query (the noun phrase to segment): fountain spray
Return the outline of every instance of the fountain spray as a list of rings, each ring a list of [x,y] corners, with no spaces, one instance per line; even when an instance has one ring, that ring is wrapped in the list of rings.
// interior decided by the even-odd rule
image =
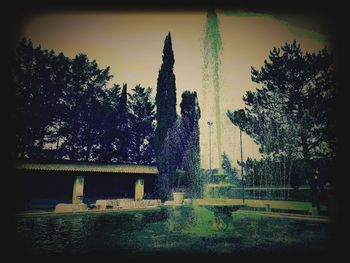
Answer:
[[[210,67],[212,73],[212,77],[214,92],[215,113],[217,149],[219,164],[219,173],[222,173],[222,169],[221,166],[222,162],[221,133],[221,120],[220,97],[220,70],[222,45],[222,41],[219,28],[219,23],[217,15],[214,10],[208,10],[206,24],[205,28],[204,45],[204,64],[203,81],[209,81],[209,76],[208,72]]]

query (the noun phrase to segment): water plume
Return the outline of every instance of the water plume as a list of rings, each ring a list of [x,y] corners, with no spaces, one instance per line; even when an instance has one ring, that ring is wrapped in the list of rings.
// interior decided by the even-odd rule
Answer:
[[[203,80],[205,88],[213,87],[214,91],[215,118],[216,133],[217,147],[217,151],[219,163],[219,170],[221,167],[222,160],[221,153],[222,155],[221,142],[221,119],[220,96],[220,67],[221,63],[222,41],[220,32],[219,27],[219,21],[217,15],[214,10],[208,10],[206,23],[205,27],[203,48],[204,54],[204,58],[203,59],[204,63],[203,68]],[[212,81],[211,86],[208,82]],[[212,74],[210,77],[210,73]]]

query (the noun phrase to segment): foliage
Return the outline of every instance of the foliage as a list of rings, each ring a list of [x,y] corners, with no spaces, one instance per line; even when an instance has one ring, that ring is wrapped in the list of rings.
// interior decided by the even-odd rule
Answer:
[[[68,156],[69,160],[82,160],[89,161],[93,146],[99,138],[100,122],[99,122],[101,103],[103,100],[105,88],[108,80],[112,77],[109,73],[109,68],[103,70],[99,69],[95,60],[91,62],[85,54],[79,54],[72,60],[69,73],[67,72],[71,77],[60,101],[64,104],[63,115],[61,119],[61,125],[58,132],[64,137],[61,147],[63,150],[62,154]]]
[[[171,129],[169,129],[163,145],[161,154],[162,158],[158,162],[161,172],[159,176],[160,180],[158,183],[158,187],[162,190],[160,194],[163,199],[169,198],[170,191],[179,188],[185,188],[188,195],[192,197],[200,195],[201,191],[200,173],[199,138],[199,130],[198,121],[200,117],[200,111],[196,92],[191,93],[191,92],[186,91],[182,94],[181,111],[181,115],[174,124]],[[181,181],[173,179],[178,178],[176,174],[176,169],[180,169],[184,171],[185,175],[181,177]]]
[[[161,151],[163,143],[166,137],[168,129],[172,127],[177,118],[176,109],[176,91],[175,76],[173,72],[174,61],[174,54],[172,48],[172,42],[170,33],[165,37],[162,59],[162,64],[158,74],[157,85],[156,104],[157,110],[156,115],[157,125],[155,133],[155,146],[156,154],[159,155]]]
[[[66,83],[66,78],[62,76],[61,71],[67,70],[69,61],[61,55],[56,56],[52,51],[43,50],[40,46],[35,48],[30,41],[23,39],[16,50],[14,58],[14,62],[12,70],[12,76],[14,87],[14,94],[16,99],[14,103],[15,113],[13,117],[17,119],[15,128],[16,146],[14,150],[23,158],[29,154],[34,158],[40,158],[40,150],[44,143],[44,135],[48,126],[55,122],[56,113],[62,108],[59,105],[58,97],[62,96],[62,88]],[[56,75],[54,69],[58,70]]]
[[[315,53],[303,53],[295,41],[291,44],[286,43],[281,49],[273,48],[269,55],[269,61],[265,60],[260,70],[252,69],[252,80],[263,86],[255,91],[248,91],[243,99],[247,107],[232,112],[228,110],[227,115],[233,124],[238,126],[259,144],[261,153],[268,158],[279,161],[283,166],[282,170],[284,180],[291,181],[291,171],[295,160],[300,159],[304,161],[305,175],[311,188],[316,192],[316,182],[310,165],[311,159],[331,159],[335,157],[336,151],[335,116],[336,87],[335,78],[335,71],[331,54],[325,49]]]
[[[131,132],[130,125],[130,115],[128,107],[127,85],[124,84],[121,92],[119,104],[117,108],[119,110],[116,112],[117,126],[118,128],[115,129],[116,133],[116,144],[115,142],[116,148],[116,158],[122,162],[125,162],[129,160],[130,149],[129,148],[129,144],[131,140],[130,136]]]
[[[260,71],[252,68],[252,80],[263,85],[262,89],[257,89],[256,92],[248,91],[243,99],[247,107],[245,109],[226,113],[231,121],[256,140],[264,154],[271,154],[275,156],[285,156],[290,155],[299,157],[307,154],[314,158],[326,156],[333,157],[335,153],[334,148],[335,133],[330,131],[334,126],[334,104],[336,95],[334,69],[331,54],[325,49],[316,54],[302,53],[300,46],[295,42],[287,44],[280,49],[273,48],[269,55],[270,62],[265,61]]]
[[[288,171],[290,168],[290,181],[286,181],[283,175],[284,164],[277,160],[266,157],[259,160],[248,158],[243,162],[244,170],[245,186],[268,187],[280,187],[291,186],[295,188],[307,185],[308,182],[304,172],[304,161],[301,159],[294,160],[293,167],[287,167]],[[318,169],[319,173],[320,186],[322,187],[328,183],[334,183],[334,179],[332,176],[334,169],[332,161],[323,159],[310,160],[309,165],[314,169]],[[240,161],[238,165],[241,165]]]
[[[182,93],[182,100],[180,104],[181,109],[181,113],[182,119],[189,132],[188,145],[182,160],[182,167],[186,174],[186,184],[189,197],[198,197],[201,193],[200,168],[200,157],[199,126],[198,122],[201,116],[198,100],[196,92],[186,91]]]
[[[176,123],[177,118],[176,109],[176,91],[175,76],[173,72],[174,61],[174,54],[172,48],[172,44],[170,32],[165,38],[162,59],[162,64],[158,74],[156,100],[156,118],[157,124],[155,132],[154,143],[159,173],[156,184],[158,196],[163,200],[168,199],[171,191],[171,177],[173,177],[176,169],[177,156],[173,155],[173,150],[168,143],[164,142],[171,139],[169,137],[176,137],[176,134],[168,135],[168,131],[181,124]],[[179,127],[175,129],[180,129]]]
[[[15,97],[13,118],[15,126],[15,146],[13,152],[14,158],[46,159],[53,160],[65,159],[81,161],[90,161],[149,164],[154,163],[153,137],[154,133],[153,123],[155,118],[154,105],[150,98],[151,88],[146,90],[140,86],[134,87],[132,95],[128,95],[126,83],[121,87],[115,83],[110,89],[106,86],[111,77],[108,66],[106,69],[100,69],[95,60],[90,61],[86,54],[78,54],[72,59],[67,58],[61,53],[57,55],[52,51],[43,50],[40,46],[34,47],[30,40],[22,39],[15,51],[12,71]]]
[[[188,141],[189,131],[185,127],[183,120],[179,117],[173,125],[171,129],[169,129],[163,145],[161,154],[162,158],[157,161],[158,165],[159,173],[157,185],[158,193],[161,199],[169,199],[170,197],[171,191],[175,188],[183,187],[184,186],[173,179],[176,177],[176,169],[182,169],[182,160],[185,153],[188,145]]]
[[[238,184],[239,182],[239,180],[237,176],[237,172],[236,168],[232,168],[231,162],[229,159],[229,158],[225,152],[224,152],[222,156],[222,167],[224,171],[226,176],[223,178],[225,178],[223,182],[228,183]]]
[[[154,110],[155,106],[151,100],[151,96],[152,88],[146,88],[148,89],[142,88],[139,84],[133,89],[133,93],[130,97],[131,125],[130,127],[132,136],[131,153],[132,151],[131,160],[139,164],[149,164],[155,162],[155,154],[153,145],[154,141],[154,130],[155,112]]]

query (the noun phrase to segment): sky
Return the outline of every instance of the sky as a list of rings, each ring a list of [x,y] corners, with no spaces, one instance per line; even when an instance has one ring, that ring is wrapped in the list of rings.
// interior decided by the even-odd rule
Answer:
[[[200,121],[201,165],[204,169],[209,167],[209,134],[208,121],[213,121],[215,126],[215,117],[213,88],[203,86],[203,42],[206,17],[206,12],[111,12],[49,13],[34,16],[24,22],[22,27],[21,36],[31,39],[34,45],[40,45],[45,49],[53,50],[57,53],[62,52],[67,56],[72,58],[79,53],[86,53],[91,60],[95,59],[100,68],[105,68],[110,65],[110,71],[113,77],[108,85],[127,83],[129,91],[138,84],[144,87],[151,87],[155,96],[158,73],[162,62],[162,52],[165,36],[171,32],[175,60],[174,69],[176,79],[178,115],[180,111],[179,107],[182,92],[188,90],[197,92],[202,115]],[[234,11],[230,12],[217,10],[222,46],[220,72],[220,88],[222,144],[222,151],[227,153],[232,162],[233,166],[238,167],[237,162],[240,158],[239,129],[232,124],[226,116],[227,110],[235,110],[245,107],[242,98],[247,91],[259,88],[257,84],[251,81],[251,67],[260,68],[273,47],[279,47],[294,40],[300,43],[302,51],[316,52],[325,47],[329,47],[328,36],[301,26],[300,19],[297,26],[268,14],[246,13]],[[259,158],[258,146],[243,132],[243,158]],[[212,127],[211,145],[212,153],[211,159],[212,167],[219,168],[215,131]]]

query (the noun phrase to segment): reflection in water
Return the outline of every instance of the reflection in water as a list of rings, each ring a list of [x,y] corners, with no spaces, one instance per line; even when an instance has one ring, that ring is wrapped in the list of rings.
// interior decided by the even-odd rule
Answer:
[[[171,231],[180,231],[184,233],[188,233],[193,234],[199,236],[209,236],[214,235],[223,234],[230,230],[234,229],[232,217],[232,210],[229,210],[224,207],[214,207],[196,206],[192,207],[188,206],[183,206],[169,209],[169,217],[167,221],[168,229]]]
[[[271,251],[282,248],[303,247],[321,250],[326,247],[332,224],[324,223],[309,223],[287,219],[267,218],[255,215],[251,215],[235,212],[226,207],[181,206],[179,207],[168,207],[153,211],[125,213],[121,212],[102,214],[104,213],[21,217],[16,218],[18,247],[24,247],[27,253],[55,255],[63,254],[130,253],[140,254],[185,252],[196,253],[231,253],[256,251]]]

